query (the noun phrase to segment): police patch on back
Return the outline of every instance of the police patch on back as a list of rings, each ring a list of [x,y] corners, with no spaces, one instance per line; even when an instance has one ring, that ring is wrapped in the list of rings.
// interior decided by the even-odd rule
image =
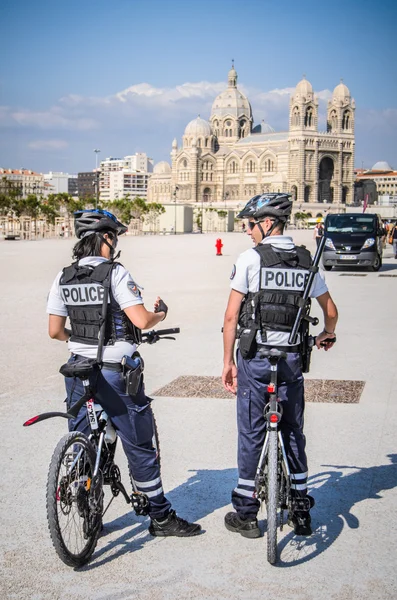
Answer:
[[[97,283],[86,283],[88,284],[64,285],[60,286],[60,290],[62,299],[67,306],[78,306],[102,304],[105,292],[105,288],[101,285]],[[108,298],[108,302],[110,302],[110,298]]]
[[[298,269],[267,268],[262,268],[261,277],[261,289],[273,289],[285,291],[303,291],[309,274],[306,270]]]

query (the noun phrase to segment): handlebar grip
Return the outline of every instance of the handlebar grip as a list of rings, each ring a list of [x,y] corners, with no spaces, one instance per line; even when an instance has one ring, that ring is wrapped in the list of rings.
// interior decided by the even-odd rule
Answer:
[[[154,330],[147,332],[142,333],[142,338],[154,335],[159,336],[174,334],[180,333],[180,329],[179,327],[177,328],[173,328],[158,330]]]

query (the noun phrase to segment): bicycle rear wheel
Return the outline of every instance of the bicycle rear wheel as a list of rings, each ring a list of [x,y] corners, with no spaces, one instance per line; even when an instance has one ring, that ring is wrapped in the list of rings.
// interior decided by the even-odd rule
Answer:
[[[277,559],[277,510],[279,495],[277,470],[278,454],[278,435],[277,431],[269,431],[267,471],[267,491],[266,498],[267,520],[267,559],[270,564],[274,564]]]
[[[49,530],[54,547],[60,559],[68,566],[79,567],[87,563],[95,549],[100,529],[102,512],[103,484],[102,477],[94,481],[95,449],[86,436],[80,432],[72,432],[63,437],[59,442],[53,454],[48,474],[47,489],[47,516]]]

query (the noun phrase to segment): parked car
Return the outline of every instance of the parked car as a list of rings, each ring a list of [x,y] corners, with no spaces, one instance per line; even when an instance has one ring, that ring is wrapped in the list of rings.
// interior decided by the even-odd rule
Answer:
[[[327,216],[324,224],[326,241],[322,257],[324,269],[330,271],[333,266],[366,266],[373,271],[378,271],[382,265],[382,256],[383,248],[382,239],[386,234],[379,215],[368,213],[343,213],[341,214],[331,214]]]

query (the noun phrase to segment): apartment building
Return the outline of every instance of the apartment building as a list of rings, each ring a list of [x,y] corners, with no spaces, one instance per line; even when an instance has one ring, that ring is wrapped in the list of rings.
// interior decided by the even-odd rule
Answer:
[[[132,198],[138,196],[146,198],[149,178],[153,170],[153,160],[147,157],[146,153],[137,153],[134,155],[129,155],[122,158],[109,157],[100,163],[100,179],[99,188],[101,201],[105,202],[124,197],[128,195]]]
[[[25,198],[30,194],[34,194],[40,196],[45,196],[48,192],[48,188],[43,175],[26,169],[8,169],[0,168],[0,193],[7,194],[11,189],[18,191],[20,197]]]

